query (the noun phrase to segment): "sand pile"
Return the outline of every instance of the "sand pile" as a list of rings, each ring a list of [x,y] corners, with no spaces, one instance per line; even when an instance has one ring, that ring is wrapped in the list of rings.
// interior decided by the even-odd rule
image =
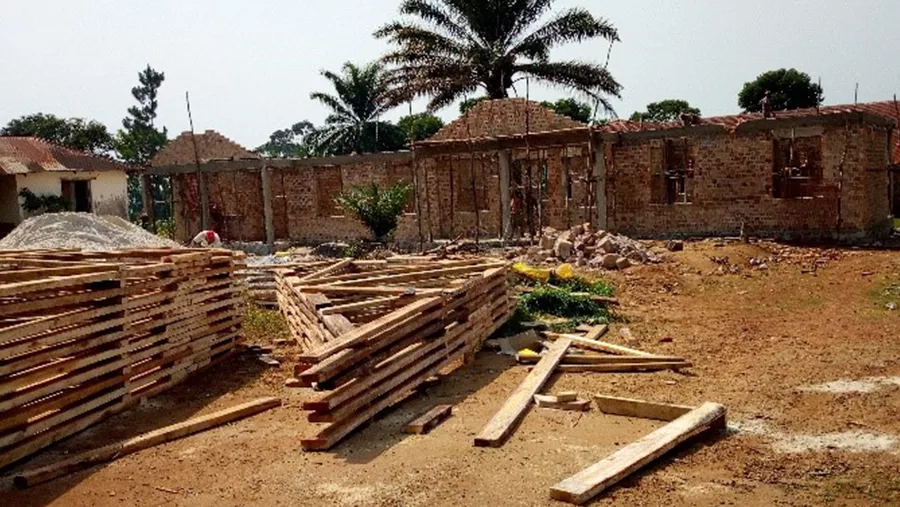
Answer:
[[[110,216],[103,217],[86,213],[49,213],[29,218],[24,221],[8,235],[0,241],[0,250],[65,248],[66,249],[80,249],[89,251],[134,248],[182,248],[178,243],[155,235],[118,217]]]

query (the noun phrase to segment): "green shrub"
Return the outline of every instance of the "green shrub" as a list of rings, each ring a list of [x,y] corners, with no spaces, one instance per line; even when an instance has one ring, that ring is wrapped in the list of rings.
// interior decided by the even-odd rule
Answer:
[[[608,320],[609,312],[604,306],[594,301],[588,296],[576,296],[566,289],[544,286],[539,286],[532,291],[521,296],[520,305],[527,311],[534,314],[541,314],[576,319],[603,321]]]
[[[22,188],[18,195],[23,198],[22,208],[29,213],[34,213],[42,211],[48,213],[52,213],[68,211],[70,207],[68,201],[61,196],[51,195],[45,195],[39,196],[35,194],[27,188]]]
[[[169,239],[174,239],[175,235],[175,231],[176,225],[174,217],[170,217],[165,219],[160,219],[156,221],[156,234],[162,237]]]
[[[346,211],[357,218],[368,227],[377,241],[385,241],[396,228],[400,217],[407,202],[411,186],[403,182],[399,182],[381,190],[374,182],[370,185],[352,187],[349,191],[340,194],[335,197],[335,201]]]

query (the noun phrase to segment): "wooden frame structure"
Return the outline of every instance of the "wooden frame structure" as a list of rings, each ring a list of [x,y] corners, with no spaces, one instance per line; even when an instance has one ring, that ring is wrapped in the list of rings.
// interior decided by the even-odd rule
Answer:
[[[322,393],[302,404],[310,421],[329,424],[314,436],[301,440],[304,450],[326,450],[383,410],[402,400],[427,380],[470,358],[486,338],[507,321],[514,307],[514,298],[510,297],[506,263],[482,259],[436,261],[432,258],[406,258],[383,261],[340,261],[312,273],[307,270],[286,269],[278,272],[276,285],[279,303],[294,336],[305,350],[294,373],[303,385],[313,387]]]
[[[91,425],[179,382],[189,373],[232,355],[240,336],[244,290],[235,273],[243,265],[243,255],[224,250],[157,250],[90,252],[62,250],[0,251],[0,468]]]

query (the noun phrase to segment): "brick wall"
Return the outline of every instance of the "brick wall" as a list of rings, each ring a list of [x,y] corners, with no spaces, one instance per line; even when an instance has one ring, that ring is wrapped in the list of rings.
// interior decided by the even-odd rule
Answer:
[[[773,197],[774,134],[770,131],[711,134],[692,138],[692,155],[695,159],[694,175],[690,180],[693,202],[686,204],[655,204],[651,194],[655,162],[653,155],[665,140],[664,133],[658,138],[618,142],[612,145],[607,180],[609,229],[636,236],[736,235],[743,224],[747,234],[788,238],[835,238],[840,223],[841,237],[848,238],[868,236],[873,231],[882,227],[888,214],[886,156],[887,130],[858,122],[847,126],[830,125],[822,127],[822,181],[815,198],[779,199]]]
[[[885,230],[889,213],[888,129],[858,118],[848,123],[812,120],[795,139],[795,147],[819,150],[803,159],[814,160],[816,181],[804,183],[815,197],[796,199],[774,197],[774,165],[784,166],[785,123],[776,121],[752,128],[731,130],[706,128],[604,135],[607,229],[638,237],[736,235],[743,226],[748,234],[792,239],[818,239],[839,237],[846,239],[866,238]],[[398,181],[414,182],[412,155],[341,157],[341,163],[296,168],[271,170],[275,237],[303,243],[367,238],[368,230],[333,204],[334,195],[355,185],[386,185]],[[418,202],[422,215],[421,225],[423,238],[450,239],[460,236],[474,237],[477,223],[480,238],[500,237],[502,225],[499,155],[496,151],[470,153],[467,149],[451,155],[417,156]],[[513,232],[519,237],[542,224],[562,230],[599,216],[591,188],[594,168],[586,143],[572,145],[547,147],[519,147],[509,150]],[[208,178],[214,227],[229,239],[261,242],[265,237],[260,174],[256,171],[211,173]],[[189,240],[199,229],[199,195],[195,174],[173,176],[178,239]],[[417,243],[419,235],[415,201],[411,199],[394,238],[405,244]],[[685,175],[678,202],[672,199],[671,175],[665,170],[674,164]],[[477,220],[471,186],[473,159],[478,209]],[[537,210],[539,180],[543,188],[539,220]]]

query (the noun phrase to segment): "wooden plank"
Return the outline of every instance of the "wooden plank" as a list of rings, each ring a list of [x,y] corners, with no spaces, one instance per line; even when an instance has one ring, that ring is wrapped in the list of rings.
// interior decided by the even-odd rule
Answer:
[[[658,357],[653,354],[634,349],[627,347],[596,340],[590,340],[580,336],[568,334],[563,334],[548,332],[542,333],[549,338],[554,339],[565,338],[571,340],[573,346],[590,350],[601,351],[615,354],[648,357]]]
[[[387,304],[394,304],[402,302],[402,297],[398,296],[388,296],[386,297],[376,298],[323,308],[318,312],[324,316],[356,311]]]
[[[121,273],[117,269],[115,270],[88,274],[67,276],[55,278],[50,278],[21,282],[5,284],[0,285],[0,297],[21,296],[25,294],[56,289],[77,286],[92,283],[105,281],[116,280],[121,277]]]
[[[439,405],[434,407],[421,416],[411,421],[403,427],[403,432],[411,434],[426,434],[443,421],[450,417],[452,410],[452,405]]]
[[[85,452],[70,458],[41,468],[20,473],[14,477],[14,484],[20,488],[27,488],[96,464],[113,460],[131,453],[190,435],[265,411],[281,405],[281,400],[277,398],[263,398],[172,425],[117,443],[94,450]]]
[[[419,300],[385,316],[354,329],[350,332],[316,350],[305,353],[299,356],[298,361],[312,363],[316,363],[341,351],[360,344],[373,337],[391,330],[393,326],[404,321],[414,315],[422,313],[440,305],[442,298],[438,297],[432,297]]]
[[[297,281],[302,282],[307,282],[316,280],[327,276],[337,272],[352,264],[354,261],[353,257],[345,259],[318,270],[308,275],[302,277]]]
[[[474,446],[485,446],[498,447],[502,445],[520,421],[533,400],[533,396],[539,392],[549,379],[572,343],[570,339],[562,338],[552,344],[545,355],[524,380],[509,397],[501,408],[474,439]]]
[[[552,499],[580,505],[586,503],[606,489],[668,452],[676,446],[708,430],[725,428],[726,407],[713,403],[705,403],[699,407],[635,442],[617,451],[606,458],[552,487],[549,494]]]
[[[483,271],[503,265],[502,263],[490,262],[489,263],[429,270],[420,270],[402,274],[393,275],[377,276],[366,278],[334,282],[332,286],[355,285],[378,285],[423,280],[463,274],[483,272]]]
[[[692,411],[695,407],[680,405],[650,402],[641,400],[600,395],[594,395],[594,400],[601,412],[608,414],[642,418],[666,421],[672,421]]]
[[[322,293],[328,295],[364,295],[387,296],[391,295],[395,296],[416,297],[432,297],[442,293],[443,289],[426,288],[424,289],[413,289],[406,287],[371,287],[349,286],[323,285],[301,285],[294,288],[303,293]]]
[[[544,408],[569,411],[587,411],[590,407],[590,400],[563,401],[540,398],[536,394],[535,401],[539,408]]]
[[[591,326],[585,335],[583,339],[590,340],[597,340],[608,332],[609,327],[605,324],[601,325]]]
[[[660,362],[636,363],[591,364],[581,364],[559,365],[557,371],[563,373],[602,373],[625,372],[647,372],[667,370],[673,370],[692,367],[692,363],[684,361]]]
[[[561,365],[596,364],[640,364],[662,362],[686,362],[683,358],[672,356],[655,356],[651,357],[641,356],[626,356],[606,355],[584,354],[570,354],[565,355],[561,362]],[[538,354],[520,354],[515,355],[518,363],[525,364],[536,364],[542,356]]]

